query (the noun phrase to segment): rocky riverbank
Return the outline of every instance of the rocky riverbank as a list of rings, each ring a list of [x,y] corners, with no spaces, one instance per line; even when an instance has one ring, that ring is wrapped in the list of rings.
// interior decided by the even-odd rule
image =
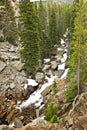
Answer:
[[[13,122],[14,122],[15,129],[16,128],[18,128],[28,124],[30,126],[28,130],[33,129],[33,130],[37,129],[39,130],[43,129],[48,130],[54,129],[52,130],[71,130],[74,128],[79,130],[80,127],[85,128],[87,128],[86,124],[87,122],[86,118],[87,118],[86,113],[87,115],[86,92],[81,94],[81,95],[76,97],[73,103],[73,104],[66,101],[65,97],[64,96],[64,90],[65,92],[67,86],[66,77],[69,70],[66,65],[68,50],[68,41],[65,34],[64,39],[61,39],[61,43],[60,47],[56,46],[57,50],[54,56],[50,57],[52,58],[47,57],[47,59],[44,59],[40,66],[39,70],[32,79],[32,76],[27,77],[26,73],[23,69],[23,63],[21,63],[19,51],[20,50],[20,46],[15,46],[11,45],[7,42],[4,42],[0,43],[0,99],[1,97],[0,104],[0,118],[1,130],[2,130],[3,125],[1,124],[7,124],[6,129],[10,126],[7,126]],[[44,116],[44,110],[46,109],[47,105],[50,102],[54,102],[54,103],[59,105],[58,116],[60,121],[59,124],[52,124],[47,122],[43,119],[42,121],[42,117]],[[56,83],[57,91],[57,92],[54,96],[53,88],[53,84]],[[45,124],[42,127],[41,124]],[[34,127],[33,127],[35,124],[36,128]],[[22,129],[27,129],[23,127]],[[32,127],[31,124],[33,125]]]

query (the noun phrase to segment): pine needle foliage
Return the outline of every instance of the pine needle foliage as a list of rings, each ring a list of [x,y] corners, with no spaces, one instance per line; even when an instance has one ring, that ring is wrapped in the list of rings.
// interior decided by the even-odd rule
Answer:
[[[74,98],[78,93],[78,96],[79,95],[81,91],[81,84],[86,81],[87,77],[87,69],[86,65],[87,65],[86,63],[87,59],[86,61],[87,56],[86,52],[87,48],[87,39],[86,41],[87,37],[87,4],[83,1],[85,0],[80,0],[80,1],[76,3],[76,16],[74,22],[74,26],[73,39],[71,44],[70,57],[70,61],[69,59],[68,66],[69,64],[71,74],[68,75],[69,82],[69,86],[66,91],[65,94],[67,99],[71,101],[71,96],[73,100]],[[78,90],[76,95],[75,93],[75,90]]]
[[[4,0],[4,3],[2,0],[2,3],[5,8],[3,13],[2,22],[2,27],[4,35],[4,39],[8,41],[10,43],[14,45],[16,45],[16,43],[18,40],[18,32],[15,20],[14,12],[10,2],[9,0]]]
[[[59,121],[58,117],[57,116],[58,107],[56,106],[54,105],[56,104],[50,103],[49,102],[47,109],[45,111],[45,120],[46,120],[52,123],[58,123]]]
[[[39,43],[40,43],[39,33],[38,20],[38,16],[35,10],[36,8],[34,3],[27,1],[25,1],[21,3],[19,7],[20,7],[20,11],[21,17],[20,16],[21,24],[21,34],[20,32],[21,42],[22,47],[21,54],[21,58],[24,63],[24,69],[25,69],[27,73],[31,74],[35,74],[36,70],[38,69],[40,54],[40,47]]]

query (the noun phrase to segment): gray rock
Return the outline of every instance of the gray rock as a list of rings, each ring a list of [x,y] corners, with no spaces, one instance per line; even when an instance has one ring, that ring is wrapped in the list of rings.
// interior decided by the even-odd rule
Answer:
[[[14,120],[13,120],[15,128],[21,128],[23,125],[22,121],[18,118],[14,118]]]
[[[9,54],[5,52],[1,52],[3,53],[0,53],[0,59],[4,61],[7,61],[9,58]]]
[[[22,70],[21,73],[22,76],[26,77],[26,74],[24,70]]]
[[[11,79],[14,80],[15,79],[15,75],[14,72],[11,76]]]
[[[69,125],[73,125],[73,118],[70,118],[69,116],[68,121]]]
[[[19,85],[20,84],[25,83],[23,82],[27,79],[26,78],[18,74],[17,76],[16,74],[16,79]]]
[[[50,86],[46,88],[42,91],[41,95],[42,93],[42,96],[46,96],[47,95],[52,91],[52,87]]]
[[[4,42],[0,43],[0,52],[8,52],[9,48],[10,48],[10,44],[7,42]]]
[[[42,83],[45,77],[46,76],[42,73],[38,72],[37,74],[36,72],[35,78],[38,83]]]
[[[6,65],[4,62],[0,61],[0,72],[4,70],[5,69]]]
[[[57,67],[57,62],[55,61],[51,61],[51,68],[55,70]]]
[[[13,83],[11,83],[10,86],[11,89],[15,88],[15,84]]]
[[[50,69],[48,70],[44,73],[48,76],[54,75],[54,72]]]
[[[9,50],[9,52],[15,52],[15,48],[16,47],[12,46],[11,47]]]
[[[42,127],[44,127],[45,126],[47,122],[43,119],[39,117],[37,118],[27,125],[33,126],[36,125]]]
[[[20,62],[22,61],[13,61],[9,63],[18,71],[21,71],[23,66],[24,65]]]
[[[55,57],[57,62],[60,62],[62,57],[61,55],[56,55]]]
[[[6,125],[0,125],[0,130],[8,130],[8,126]]]
[[[72,103],[65,103],[62,107],[62,109],[65,113],[66,109],[67,111],[68,109],[71,104]]]
[[[63,74],[65,72],[62,70],[58,70],[58,73],[57,74],[59,79]]]
[[[10,60],[19,60],[19,57],[15,54],[11,53],[13,54],[10,54]]]
[[[43,69],[41,70],[44,72],[50,68],[50,65],[44,65]]]

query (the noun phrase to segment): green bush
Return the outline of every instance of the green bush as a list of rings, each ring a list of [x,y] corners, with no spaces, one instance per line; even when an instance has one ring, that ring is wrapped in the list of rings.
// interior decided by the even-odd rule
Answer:
[[[57,115],[53,115],[50,121],[52,123],[59,123],[59,117],[58,119]]]
[[[58,107],[56,106],[52,103],[51,103],[49,104],[48,105],[48,106],[46,110],[45,111],[45,120],[50,121],[52,123],[58,123],[59,121],[58,117],[57,116]]]
[[[52,86],[52,90],[54,95],[58,92],[57,87],[57,85],[55,81],[54,84]]]
[[[71,81],[68,87],[65,92],[65,96],[68,102],[69,101],[73,101],[77,94],[77,88],[76,83],[72,81],[72,83]]]
[[[0,42],[4,42],[4,37],[2,36],[0,36]]]

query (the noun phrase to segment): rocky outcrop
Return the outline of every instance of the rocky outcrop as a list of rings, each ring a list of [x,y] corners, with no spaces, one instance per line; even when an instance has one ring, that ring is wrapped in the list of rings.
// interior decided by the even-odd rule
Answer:
[[[61,130],[58,126],[57,124],[52,124],[43,120],[39,120],[39,122],[36,121],[38,123],[35,125],[33,124],[33,125],[28,124],[28,125],[24,126],[18,129],[15,129],[15,128],[10,128],[8,130]],[[62,130],[64,130],[63,128]],[[39,123],[39,124],[38,124]],[[43,125],[42,124],[43,124]]]
[[[69,116],[70,114],[73,118],[77,118],[78,116],[82,116],[86,114],[87,112],[87,92],[83,93],[82,94],[77,96],[74,101],[73,104],[73,106],[69,113]]]
[[[0,130],[8,130],[9,127],[6,125],[0,125]]]
[[[4,91],[9,88],[13,89],[14,88],[20,88],[18,89],[22,88],[23,85],[24,87],[24,83],[26,79],[26,75],[23,70],[23,65],[20,60],[19,49],[21,48],[18,46],[14,46],[10,44],[7,42],[3,42],[1,43],[0,44],[0,90],[3,91]]]
[[[80,130],[85,129],[83,130],[87,129],[87,92],[84,93],[82,93],[82,94],[77,96],[74,101],[73,104],[72,108],[69,113],[68,120],[67,119],[68,123],[69,128],[71,126],[72,129],[69,130],[76,129]]]
[[[1,72],[5,69],[6,65],[4,62],[0,61],[0,72]]]
[[[7,42],[1,42],[0,45],[0,124],[4,124],[9,123],[12,118],[15,114],[17,109],[16,110],[16,106],[17,100],[21,100],[24,99],[23,92],[24,87],[23,89],[23,87],[26,80],[26,75],[24,71],[23,70],[23,65],[20,60],[19,49],[20,51],[20,46],[14,46],[10,44]]]
[[[39,83],[43,83],[45,77],[44,73],[38,72],[37,72],[35,76],[36,81]]]
[[[51,61],[51,67],[54,71],[56,69],[58,65],[57,62],[58,61]]]
[[[0,94],[0,124],[6,124],[10,123],[10,122],[12,119],[13,115],[17,113],[18,111],[16,108],[16,102],[8,100],[3,93],[1,96]]]

